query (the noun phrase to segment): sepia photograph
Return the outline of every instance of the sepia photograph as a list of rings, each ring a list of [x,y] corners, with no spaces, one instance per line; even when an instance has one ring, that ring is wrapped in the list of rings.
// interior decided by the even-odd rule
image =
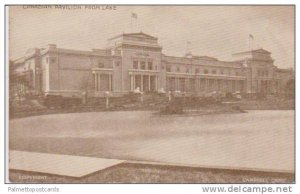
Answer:
[[[129,184],[143,183],[244,184],[295,183],[295,5],[50,5],[27,5],[6,5],[7,32],[6,37],[8,59],[6,64],[7,112],[7,181],[11,183],[100,183],[111,184],[120,183]]]

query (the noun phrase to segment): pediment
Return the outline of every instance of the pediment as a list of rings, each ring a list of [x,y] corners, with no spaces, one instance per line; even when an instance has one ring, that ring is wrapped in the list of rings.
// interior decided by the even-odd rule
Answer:
[[[158,39],[155,37],[142,32],[138,32],[140,33],[132,33],[124,34],[124,36],[133,37],[137,38],[150,39],[156,39],[154,40]]]
[[[266,54],[270,54],[270,52],[266,50],[261,48],[262,49],[253,50],[253,52],[261,53]]]

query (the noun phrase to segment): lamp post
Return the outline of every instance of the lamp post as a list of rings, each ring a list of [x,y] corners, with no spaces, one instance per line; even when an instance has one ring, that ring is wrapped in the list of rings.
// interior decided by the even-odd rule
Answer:
[[[106,104],[106,109],[110,108],[109,107],[109,100],[110,92],[108,91],[105,92]]]
[[[82,94],[82,104],[85,105],[86,103],[87,96],[87,92],[85,91],[83,91]]]
[[[140,93],[141,97],[141,103],[143,103],[143,92]]]

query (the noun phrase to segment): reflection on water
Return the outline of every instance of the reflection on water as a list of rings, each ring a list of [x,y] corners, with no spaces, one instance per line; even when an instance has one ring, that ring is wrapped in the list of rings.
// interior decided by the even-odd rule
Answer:
[[[74,138],[83,140],[97,140],[90,148],[85,150],[85,154],[92,156],[103,156],[103,148],[111,150],[110,156],[118,158],[166,162],[170,163],[205,166],[232,167],[271,170],[283,170],[294,171],[294,111],[289,110],[279,111],[269,110],[267,111],[249,111],[249,113],[237,114],[225,114],[194,116],[159,116],[146,111],[118,112],[80,113],[55,115],[48,115],[11,120],[10,123],[10,136],[12,141],[16,138],[30,138],[34,140],[41,138],[53,138],[58,140],[62,140],[68,138]]]

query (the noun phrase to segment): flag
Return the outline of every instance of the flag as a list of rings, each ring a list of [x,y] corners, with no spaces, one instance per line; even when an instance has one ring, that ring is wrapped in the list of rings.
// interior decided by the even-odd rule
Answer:
[[[249,38],[254,39],[253,35],[251,34],[249,34]]]
[[[132,32],[136,30],[137,30],[138,26],[138,15],[136,13],[132,12],[131,15],[131,30]]]
[[[137,19],[138,17],[139,16],[135,13],[131,13],[131,17]]]

